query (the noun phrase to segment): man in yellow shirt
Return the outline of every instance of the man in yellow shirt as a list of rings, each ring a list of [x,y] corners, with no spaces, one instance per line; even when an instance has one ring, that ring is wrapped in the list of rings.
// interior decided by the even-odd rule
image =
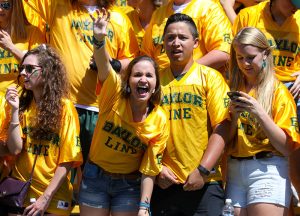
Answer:
[[[228,87],[224,79],[220,73],[213,69],[199,64],[193,60],[193,50],[197,48],[198,44],[198,33],[197,28],[192,18],[184,14],[177,13],[169,17],[164,32],[164,44],[170,63],[170,67],[160,72],[160,75],[163,94],[162,106],[169,117],[170,125],[170,134],[162,160],[163,168],[158,178],[158,186],[155,187],[151,201],[153,215],[196,215],[203,214],[213,216],[220,215],[224,202],[224,194],[221,183],[221,175],[220,171],[216,165],[224,147],[226,139],[225,132],[228,125],[227,119],[228,115],[227,105],[228,101],[226,94]],[[212,203],[214,207],[209,207]]]
[[[169,60],[167,56],[166,51],[163,45],[163,33],[166,22],[169,16],[175,13],[182,13],[190,16],[196,24],[199,34],[199,46],[194,51],[194,58],[198,63],[218,69],[224,66],[229,57],[231,34],[231,25],[228,19],[220,5],[212,1],[200,0],[171,0],[165,5],[156,10],[153,14],[149,25],[147,28],[142,45],[141,51],[155,59],[160,68],[166,68],[169,64]]]

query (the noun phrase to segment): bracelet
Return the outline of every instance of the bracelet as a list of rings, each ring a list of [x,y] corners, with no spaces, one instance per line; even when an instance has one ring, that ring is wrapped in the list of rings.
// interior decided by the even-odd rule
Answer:
[[[19,120],[18,122],[12,122],[11,120],[10,125],[16,126],[20,124]]]
[[[210,174],[210,171],[206,169],[206,168],[201,165],[200,165],[196,168],[200,171],[199,172],[207,176]]]
[[[140,202],[139,205],[139,209],[145,210],[148,211],[149,215],[151,216],[150,205],[150,203],[146,202]]]
[[[98,40],[93,36],[93,45],[94,45],[96,49],[98,49],[102,48],[105,44],[105,37],[104,39],[100,41]]]

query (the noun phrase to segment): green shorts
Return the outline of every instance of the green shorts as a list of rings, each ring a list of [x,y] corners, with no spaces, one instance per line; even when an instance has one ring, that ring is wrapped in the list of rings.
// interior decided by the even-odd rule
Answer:
[[[80,125],[80,140],[82,148],[83,162],[83,167],[88,157],[90,146],[91,144],[94,131],[97,122],[98,116],[98,112],[92,111],[89,110],[76,107],[78,113]]]

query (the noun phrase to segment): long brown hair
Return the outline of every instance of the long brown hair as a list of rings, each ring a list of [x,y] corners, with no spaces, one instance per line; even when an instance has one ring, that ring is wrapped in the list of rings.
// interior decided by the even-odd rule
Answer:
[[[69,83],[67,77],[66,71],[61,59],[57,52],[52,48],[47,45],[43,44],[36,48],[31,50],[26,53],[22,60],[20,64],[21,66],[23,63],[25,58],[30,55],[35,55],[38,60],[38,65],[42,67],[42,72],[41,74],[43,82],[43,86],[41,98],[40,102],[37,105],[37,114],[31,127],[30,136],[36,139],[42,139],[52,134],[57,133],[61,125],[62,107],[62,99],[69,97],[68,91],[69,89]],[[20,98],[20,111],[21,115],[28,109],[33,99],[33,92],[30,90],[28,90],[23,87]]]
[[[26,30],[26,26],[30,25],[26,17],[25,12],[23,6],[22,0],[11,0],[12,4],[12,11],[10,23],[11,27],[11,37],[13,41],[22,39],[25,40],[27,39],[28,34]]]

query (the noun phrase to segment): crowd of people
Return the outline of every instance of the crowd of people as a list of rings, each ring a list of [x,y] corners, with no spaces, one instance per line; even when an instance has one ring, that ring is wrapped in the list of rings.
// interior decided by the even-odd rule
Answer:
[[[300,57],[298,53],[300,41],[300,0],[129,0],[125,1],[105,0],[0,0],[0,171],[1,179],[7,176],[26,181],[32,176],[32,182],[22,207],[0,204],[0,214],[12,216],[19,215],[70,215],[75,204],[79,205],[80,215],[110,216],[220,216],[226,199],[231,199],[236,216],[287,216],[292,214],[294,200],[300,190],[300,136],[299,132],[300,114]],[[73,189],[75,175],[78,186]]]

